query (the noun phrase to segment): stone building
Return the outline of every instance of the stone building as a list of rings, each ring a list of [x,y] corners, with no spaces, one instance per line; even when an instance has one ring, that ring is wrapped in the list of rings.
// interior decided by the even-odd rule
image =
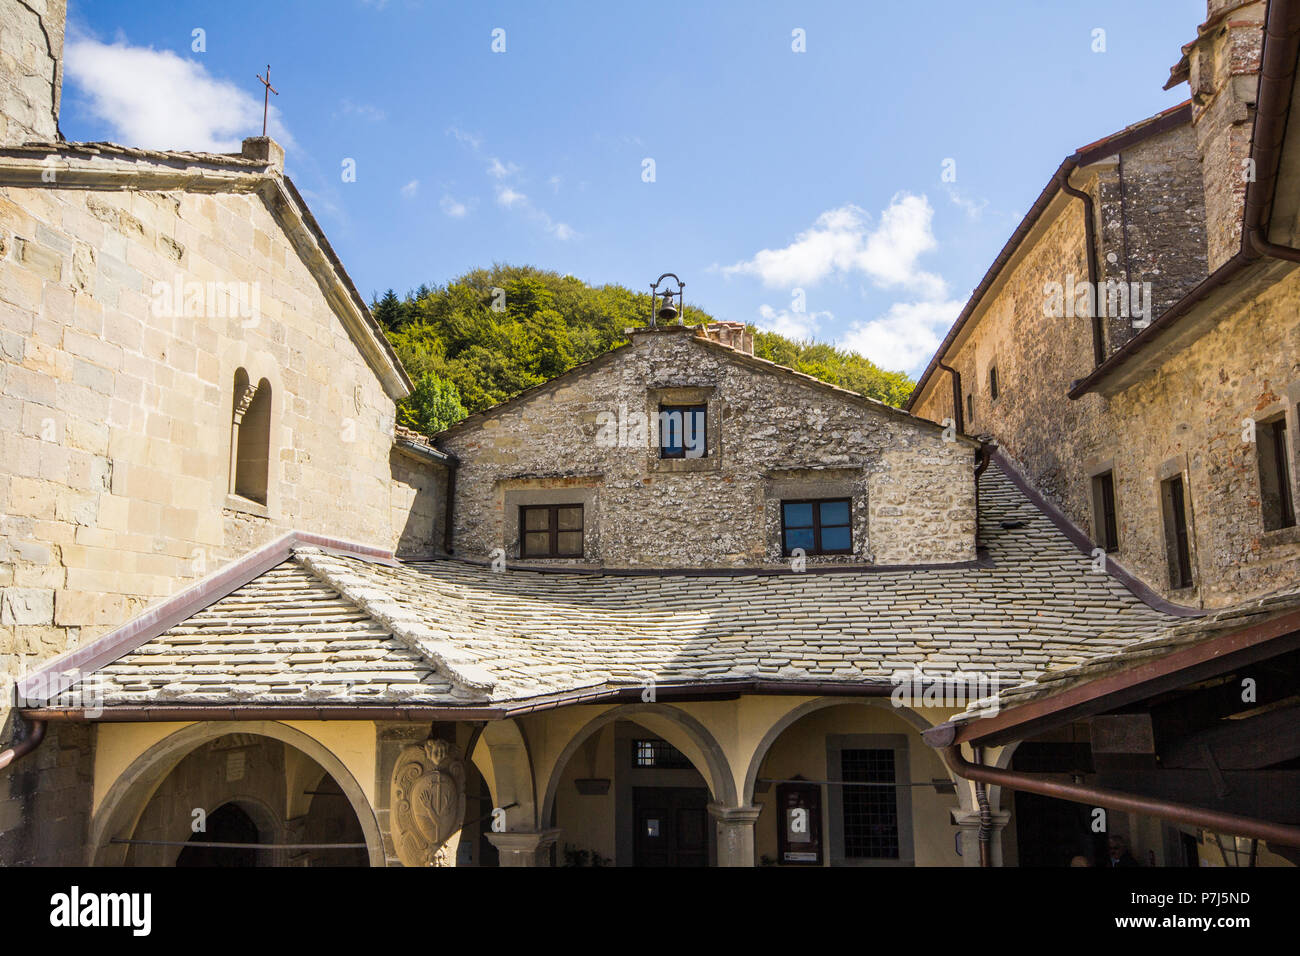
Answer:
[[[1213,402],[1255,401],[1259,435],[1277,436],[1256,379],[1289,360],[1269,352],[1295,330],[1258,314],[1290,269],[1224,248],[1256,233],[1233,228],[1232,203],[1250,205],[1271,176],[1278,186],[1271,222],[1290,224],[1285,147],[1250,145],[1260,175],[1243,190],[1214,175],[1233,166],[1254,115],[1214,96],[1253,97],[1244,69],[1290,55],[1284,80],[1260,82],[1257,112],[1289,110],[1297,4],[1272,3],[1282,38],[1251,54],[1263,5],[1216,9],[1174,74],[1210,84],[1197,100],[1087,147],[1063,163],[901,412],[760,359],[734,323],[688,329],[667,313],[620,348],[428,439],[393,424],[409,381],[267,139],[250,139],[236,156],[66,143],[56,133],[62,6],[1,0],[0,84],[6,92],[0,182],[0,649],[7,681],[0,752],[0,862],[120,865],[979,865],[1053,863],[1093,851],[1088,804],[1113,808],[1110,829],[1165,866],[1212,859],[1219,834],[1256,839],[1252,859],[1281,864],[1297,843],[1284,733],[1297,615],[1286,534],[1242,571],[1218,550],[1245,526],[1243,451],[1213,463],[1208,416],[1174,387],[1212,374],[1208,365],[1157,380],[1128,405],[1108,397],[1158,353],[1183,363],[1220,320],[1257,339],[1208,351],[1236,362]],[[1233,739],[1209,741],[1236,793],[1207,791],[1198,724],[1177,738],[1153,709],[1163,759],[1195,776],[1155,796],[1133,733],[1108,732],[1115,710],[1161,693],[1200,708],[1198,692],[1256,664],[1270,743],[1265,764],[1243,765]],[[1081,282],[1152,275],[1151,325],[1041,315],[1044,283],[1071,270]],[[1164,578],[1152,518],[1133,505],[1180,454],[1197,521],[1178,538],[1199,556],[1190,586]],[[1076,452],[1112,463],[1118,552],[1086,537],[1095,477]],[[1173,325],[1211,276],[1226,268],[1254,299]],[[1055,792],[1034,774],[1076,759],[1074,790]],[[1130,775],[1118,796],[1100,790],[1120,768]],[[1203,493],[1208,474],[1229,490]]]

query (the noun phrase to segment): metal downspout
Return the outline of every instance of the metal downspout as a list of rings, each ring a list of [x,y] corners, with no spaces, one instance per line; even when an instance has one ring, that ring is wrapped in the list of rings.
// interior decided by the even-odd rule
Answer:
[[[1088,805],[1152,816],[1173,822],[1206,828],[1217,833],[1264,840],[1272,845],[1300,847],[1300,826],[1283,824],[1114,790],[1054,780],[1043,775],[1006,770],[969,762],[962,756],[959,744],[949,744],[938,748],[945,763],[952,772],[965,779]]]
[[[1105,361],[1105,338],[1097,301],[1097,283],[1099,271],[1097,257],[1096,232],[1093,200],[1089,194],[1070,185],[1069,176],[1074,167],[1071,162],[1058,173],[1057,178],[1060,189],[1068,195],[1081,200],[1084,205],[1085,237],[1088,277],[1092,293],[1091,321],[1092,325],[1094,362],[1097,367]]]
[[[41,744],[45,736],[47,724],[45,720],[32,720],[31,730],[27,737],[10,748],[0,752],[0,769],[3,769],[14,763],[33,751]]]
[[[992,866],[991,859],[991,812],[985,783],[981,780],[975,780],[975,792],[979,815],[978,843],[979,847],[979,864],[981,868],[988,868]],[[983,761],[983,749],[976,746],[973,750],[975,763],[982,765]]]
[[[954,410],[953,421],[958,434],[965,435],[964,418],[962,403],[962,396],[961,377],[958,371],[938,360],[938,367],[949,373],[952,381],[953,400]]]

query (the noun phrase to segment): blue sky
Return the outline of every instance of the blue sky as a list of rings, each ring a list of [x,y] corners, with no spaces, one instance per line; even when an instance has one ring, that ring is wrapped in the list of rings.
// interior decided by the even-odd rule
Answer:
[[[1033,0],[912,2],[522,3],[326,0],[315,2],[70,2],[62,131],[67,138],[181,149],[236,149],[241,137],[260,133],[262,96],[255,74],[272,65],[274,133],[287,147],[287,167],[364,295],[442,282],[492,261],[527,264],[642,289],[668,269],[687,280],[687,298],[715,315],[848,346],[889,367],[917,373],[976,283],[1063,157],[1078,147],[1186,98],[1186,86],[1162,92],[1168,69],[1205,15],[1205,0],[1101,0],[1084,5]],[[355,161],[355,181],[343,181],[346,160]]]

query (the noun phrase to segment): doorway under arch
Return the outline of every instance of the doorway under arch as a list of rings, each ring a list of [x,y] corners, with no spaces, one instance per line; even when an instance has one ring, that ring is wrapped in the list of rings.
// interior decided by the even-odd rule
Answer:
[[[310,735],[275,721],[194,723],[170,735],[140,754],[113,783],[92,820],[89,862],[93,865],[176,865],[204,865],[204,859],[228,857],[232,850],[214,847],[215,854],[199,854],[197,843],[252,842],[280,845],[280,849],[252,850],[257,866],[385,865],[383,843],[375,814],[358,783],[338,758]],[[207,839],[213,825],[218,833],[249,832],[248,823],[224,808],[233,804],[256,828],[257,840]],[[325,839],[308,839],[308,831],[338,834]],[[333,844],[329,847],[294,849],[313,842]]]

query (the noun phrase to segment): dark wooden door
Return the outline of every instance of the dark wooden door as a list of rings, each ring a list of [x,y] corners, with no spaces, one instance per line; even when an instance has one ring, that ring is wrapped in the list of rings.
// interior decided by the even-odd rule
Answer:
[[[708,865],[708,790],[704,788],[654,787],[636,787],[632,789],[635,830],[634,861],[635,866],[664,867],[702,867]]]

